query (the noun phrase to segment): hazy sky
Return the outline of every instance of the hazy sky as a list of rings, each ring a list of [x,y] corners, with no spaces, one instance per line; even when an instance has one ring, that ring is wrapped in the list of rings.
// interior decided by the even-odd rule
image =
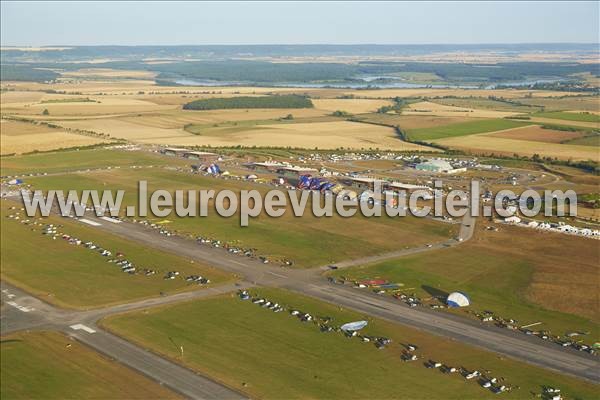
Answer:
[[[599,42],[599,2],[447,2],[245,2],[198,3],[188,2],[22,2],[1,0],[1,45],[74,45],[117,44],[124,45],[147,44],[238,44],[363,43],[394,44],[451,43],[594,42]]]

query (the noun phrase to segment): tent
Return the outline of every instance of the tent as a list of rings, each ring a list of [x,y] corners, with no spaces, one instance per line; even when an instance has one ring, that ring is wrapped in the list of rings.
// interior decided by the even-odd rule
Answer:
[[[447,298],[446,302],[449,307],[465,307],[470,305],[470,301],[467,295],[461,292],[452,292]]]

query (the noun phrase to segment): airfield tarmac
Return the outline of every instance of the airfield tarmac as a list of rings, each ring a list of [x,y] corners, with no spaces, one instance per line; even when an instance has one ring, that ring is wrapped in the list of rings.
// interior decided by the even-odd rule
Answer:
[[[150,229],[133,223],[109,223],[89,214],[86,219],[95,221],[99,224],[96,228],[143,244],[153,248],[185,256],[200,261],[208,261],[216,267],[235,274],[240,278],[237,283],[206,289],[170,295],[109,307],[85,311],[74,311],[55,308],[2,281],[2,297],[5,304],[2,316],[2,334],[28,329],[45,330],[59,330],[168,387],[191,398],[243,398],[240,394],[196,373],[126,341],[100,328],[97,324],[102,318],[119,313],[225,293],[256,286],[279,287],[393,322],[413,327],[433,334],[447,337],[541,367],[594,382],[600,380],[600,364],[595,357],[569,349],[564,349],[538,339],[480,323],[457,316],[423,308],[411,308],[390,298],[360,291],[351,287],[328,283],[323,274],[327,266],[310,270],[297,270],[266,265],[257,260],[237,257],[222,250],[203,246],[179,237],[165,237]],[[369,259],[350,260],[337,265],[342,268],[461,244],[470,239],[475,228],[475,220],[469,216],[462,221],[458,240],[452,239],[421,248],[396,251]]]

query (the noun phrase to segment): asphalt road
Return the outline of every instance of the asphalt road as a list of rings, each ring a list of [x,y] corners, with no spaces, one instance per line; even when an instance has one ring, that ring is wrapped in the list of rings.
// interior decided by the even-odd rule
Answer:
[[[244,399],[245,396],[191,370],[170,361],[99,328],[96,324],[99,318],[111,314],[137,309],[154,304],[151,299],[144,304],[136,303],[83,312],[57,309],[2,281],[1,286],[2,303],[1,322],[1,331],[2,335],[21,330],[51,330],[60,331],[112,359],[145,375],[155,381],[186,397],[194,399]],[[168,304],[173,302],[198,298],[229,292],[235,289],[234,285],[227,285],[222,287],[196,291],[163,298],[161,304]]]
[[[595,382],[600,380],[600,364],[596,357],[569,349],[564,349],[539,339],[452,315],[420,307],[411,308],[393,299],[345,286],[328,283],[322,274],[322,269],[299,270],[264,264],[258,260],[230,254],[223,250],[197,244],[193,241],[178,237],[167,237],[143,225],[124,222],[116,224],[104,221],[91,216],[85,216],[102,224],[97,229],[155,248],[207,263],[239,276],[239,284],[199,290],[82,312],[57,309],[3,283],[2,334],[21,329],[54,329],[63,331],[114,359],[191,398],[241,398],[240,394],[98,328],[97,321],[107,315],[203,297],[254,285],[280,287],[370,315],[417,328],[426,332],[447,337],[541,367]],[[463,220],[459,234],[460,240],[451,240],[433,244],[429,247],[402,250],[383,255],[340,263],[344,267],[458,245],[472,237],[475,225],[474,219],[469,217]],[[34,309],[26,312],[6,304],[6,300]],[[70,328],[75,324],[82,324],[96,332],[92,333]],[[7,300],[5,290],[16,296],[14,300]]]

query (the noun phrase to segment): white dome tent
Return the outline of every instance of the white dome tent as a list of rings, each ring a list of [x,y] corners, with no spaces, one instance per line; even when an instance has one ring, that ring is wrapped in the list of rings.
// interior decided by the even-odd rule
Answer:
[[[470,305],[470,300],[467,295],[461,292],[452,292],[447,298],[446,302],[449,307],[465,307]]]

